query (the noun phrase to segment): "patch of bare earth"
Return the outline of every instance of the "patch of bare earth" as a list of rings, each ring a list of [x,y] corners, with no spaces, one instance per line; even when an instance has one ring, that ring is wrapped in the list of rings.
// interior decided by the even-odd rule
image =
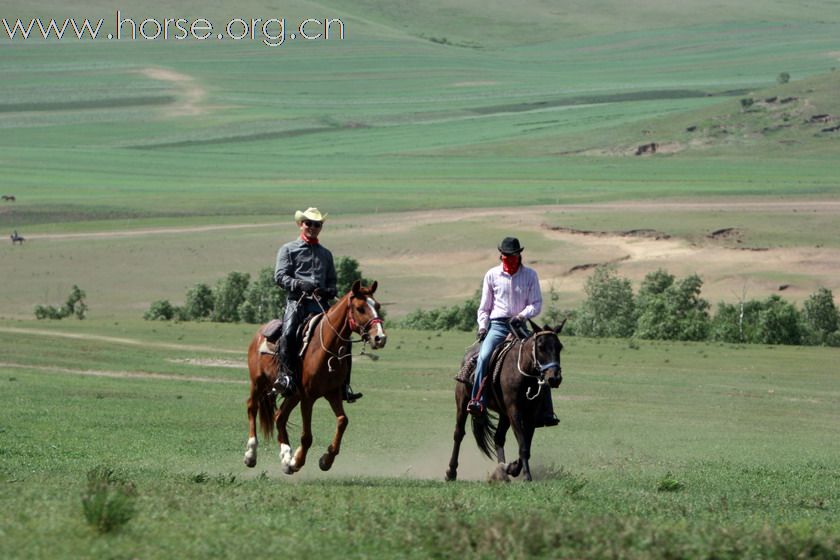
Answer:
[[[170,69],[158,67],[149,67],[136,71],[140,74],[155,80],[166,82],[174,87],[177,101],[166,108],[166,116],[198,116],[206,113],[208,109],[204,104],[206,96],[206,90],[191,76]]]

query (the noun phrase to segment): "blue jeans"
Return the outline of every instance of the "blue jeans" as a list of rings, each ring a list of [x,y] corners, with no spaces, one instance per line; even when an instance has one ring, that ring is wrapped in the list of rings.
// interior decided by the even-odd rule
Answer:
[[[501,344],[510,332],[510,329],[506,321],[502,322],[491,321],[489,330],[481,346],[478,356],[475,374],[475,381],[472,388],[471,400],[476,400],[481,383],[489,363],[491,355],[496,347]],[[486,404],[486,395],[482,392],[480,399],[482,404]]]

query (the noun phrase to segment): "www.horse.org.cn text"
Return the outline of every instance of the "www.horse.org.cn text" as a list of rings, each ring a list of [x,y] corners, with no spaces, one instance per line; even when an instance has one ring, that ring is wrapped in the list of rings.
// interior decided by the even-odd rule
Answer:
[[[112,30],[105,28],[105,18],[78,20],[74,18],[57,19],[35,18],[10,20],[6,18],[1,19],[0,39],[5,38],[12,41],[33,40],[44,40],[59,41],[65,39],[92,40],[121,40],[140,41],[171,40],[180,41],[188,39],[203,41],[208,39],[241,41],[246,40],[262,42],[265,46],[278,47],[290,40],[312,41],[317,40],[345,40],[346,30],[344,22],[337,18],[307,18],[294,23],[283,18],[233,18],[218,27],[209,19],[200,17],[192,19],[180,17],[148,18],[126,17],[118,9]]]

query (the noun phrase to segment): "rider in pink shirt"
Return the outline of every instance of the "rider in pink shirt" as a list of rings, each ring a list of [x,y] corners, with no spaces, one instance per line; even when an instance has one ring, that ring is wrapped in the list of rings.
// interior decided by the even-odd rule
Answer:
[[[525,321],[534,317],[541,312],[542,300],[539,281],[536,271],[523,265],[521,261],[521,254],[524,249],[517,238],[505,237],[499,246],[501,264],[489,270],[484,277],[481,300],[477,314],[478,328],[478,337],[481,342],[475,373],[475,380],[467,410],[472,414],[483,414],[486,399],[484,395],[482,382],[493,350],[505,339],[512,329],[519,331],[523,330]],[[548,410],[544,425],[556,425],[557,421],[552,409]]]

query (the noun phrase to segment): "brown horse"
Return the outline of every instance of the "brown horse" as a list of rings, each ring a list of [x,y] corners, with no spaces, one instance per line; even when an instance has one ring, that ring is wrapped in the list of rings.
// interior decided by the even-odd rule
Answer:
[[[486,410],[480,415],[473,417],[473,432],[477,445],[482,453],[493,460],[494,453],[499,463],[494,478],[508,480],[508,475],[516,477],[523,471],[525,480],[532,480],[529,464],[532,439],[543,405],[542,399],[550,398],[550,393],[545,384],[553,388],[558,387],[562,381],[560,354],[563,348],[558,336],[565,324],[565,320],[557,328],[546,326],[541,328],[531,321],[533,333],[525,339],[516,341],[510,350],[503,356],[500,373],[496,378],[486,378],[487,408],[499,414],[498,426],[494,425]],[[449,481],[457,479],[458,458],[461,443],[465,435],[466,407],[470,397],[470,388],[466,383],[457,382],[455,391],[456,401],[456,423],[453,449],[445,479]],[[513,429],[519,447],[518,460],[505,464],[505,438],[509,428]]]
[[[337,419],[337,427],[334,437],[325,454],[320,458],[319,465],[322,470],[329,470],[340,450],[341,440],[348,423],[343,407],[342,392],[350,365],[352,333],[360,334],[362,341],[375,349],[383,348],[387,339],[378,314],[379,304],[373,297],[377,287],[377,282],[366,288],[357,280],[350,291],[325,312],[313,329],[313,333],[303,354],[301,366],[301,381],[296,392],[283,400],[278,411],[274,398],[269,396],[278,368],[274,354],[259,352],[264,338],[261,327],[249,346],[248,357],[251,385],[248,402],[249,434],[244,460],[247,467],[255,467],[257,458],[256,420],[258,416],[263,436],[269,438],[276,424],[282,468],[285,474],[293,474],[304,466],[307,453],[312,444],[311,421],[314,402],[321,397],[327,398]],[[300,403],[303,424],[300,444],[293,456],[286,427],[291,412]]]

